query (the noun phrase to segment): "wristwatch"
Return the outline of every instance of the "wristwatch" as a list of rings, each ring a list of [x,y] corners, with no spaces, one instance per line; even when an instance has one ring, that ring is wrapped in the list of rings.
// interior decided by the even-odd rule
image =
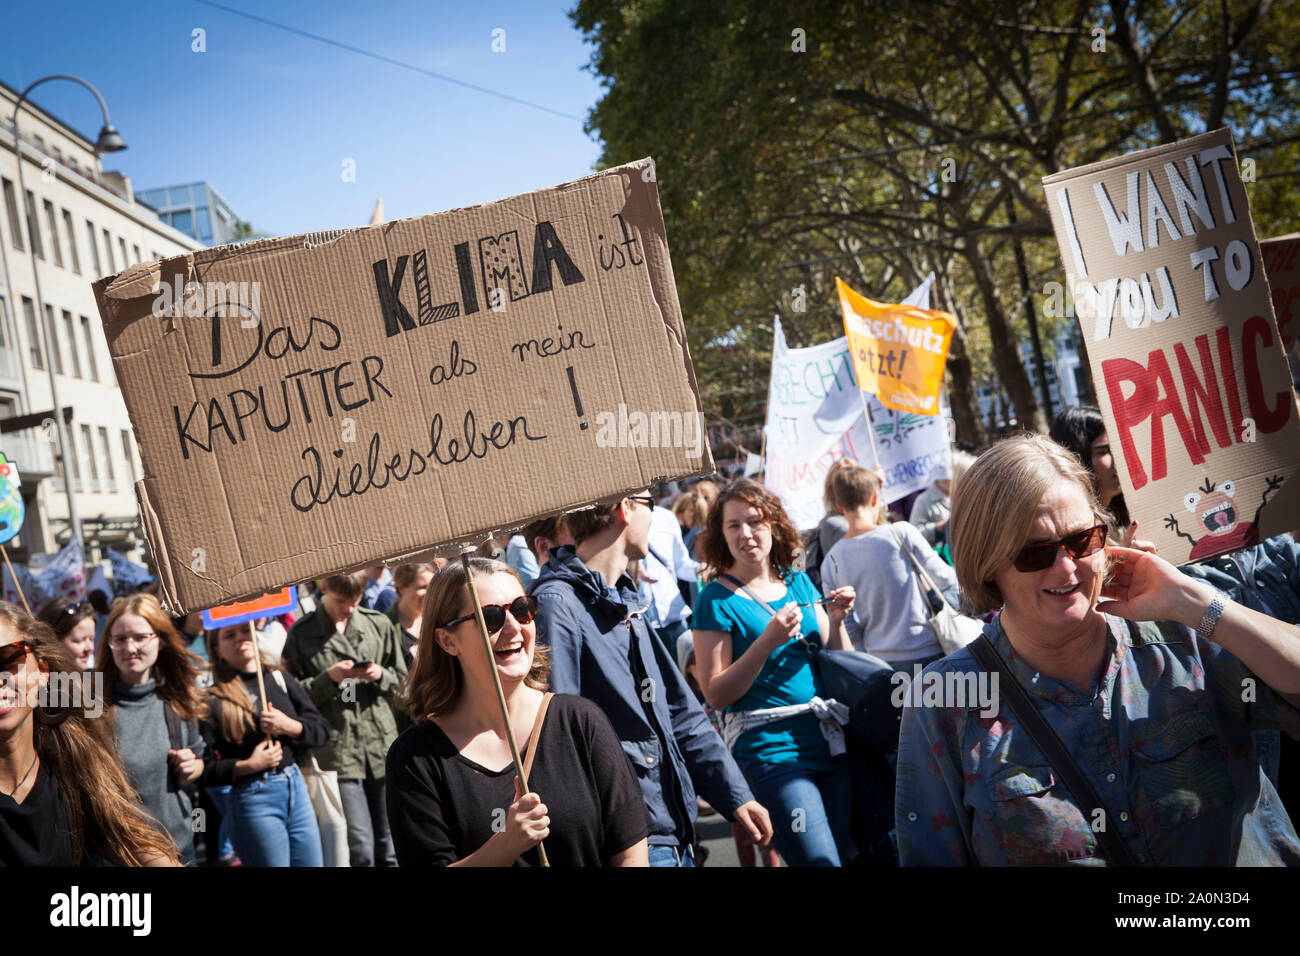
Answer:
[[[1226,605],[1231,600],[1228,595],[1219,589],[1215,589],[1214,598],[1201,619],[1196,626],[1195,630],[1198,635],[1206,640],[1210,639],[1215,629],[1220,616]]]

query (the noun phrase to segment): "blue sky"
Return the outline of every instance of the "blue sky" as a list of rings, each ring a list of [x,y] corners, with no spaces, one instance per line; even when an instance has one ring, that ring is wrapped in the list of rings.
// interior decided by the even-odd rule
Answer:
[[[228,6],[545,106],[575,118],[557,116],[402,69],[189,0],[143,0],[127,3],[56,0],[8,5],[0,45],[0,79],[17,89],[49,73],[75,73],[98,87],[129,150],[104,157],[104,167],[128,174],[136,189],[207,180],[258,230],[277,236],[367,223],[376,198],[382,196],[389,221],[486,201],[577,178],[591,170],[601,147],[583,131],[583,119],[601,94],[600,84],[584,68],[591,51],[566,15],[575,0],[485,4],[382,0],[360,3],[331,0],[220,0]],[[102,121],[92,96],[76,84],[52,81],[36,90],[34,101],[94,140]],[[491,50],[495,28],[505,29],[505,53]],[[356,182],[342,181],[343,160],[355,160]],[[192,51],[195,28],[205,30],[206,53]]]

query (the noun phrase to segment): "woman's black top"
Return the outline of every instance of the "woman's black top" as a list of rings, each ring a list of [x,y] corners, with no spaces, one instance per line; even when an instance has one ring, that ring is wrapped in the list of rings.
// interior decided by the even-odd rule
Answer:
[[[209,787],[235,783],[235,763],[249,757],[266,736],[257,726],[260,712],[258,681],[255,673],[246,673],[241,676],[252,701],[252,728],[237,742],[226,740],[221,730],[220,716],[223,708],[235,706],[209,691],[208,697],[209,713],[200,723],[200,730],[208,748],[215,758],[206,770],[202,782]],[[266,669],[263,676],[267,696],[273,707],[303,724],[303,736],[295,741],[281,734],[274,737],[282,744],[282,759],[278,769],[283,770],[307,757],[309,749],[327,743],[331,729],[327,720],[322,716],[298,681],[286,672]],[[277,672],[283,678],[286,689],[282,689],[276,677]]]
[[[31,791],[20,805],[9,795],[0,794],[0,867],[32,866],[51,867],[79,866],[86,861],[73,859],[70,827],[66,811],[55,779],[42,760]],[[83,841],[88,852],[100,843],[98,832],[92,826]]]
[[[581,697],[559,694],[550,701],[530,776],[530,789],[541,797],[550,817],[550,835],[544,842],[551,866],[607,866],[611,857],[650,835],[650,818],[632,767],[604,713],[593,703]],[[482,847],[503,825],[508,808],[514,801],[514,765],[493,772],[461,755],[435,722],[424,718],[398,736],[388,753],[386,791],[389,822],[399,866],[434,866],[452,864]],[[515,860],[514,866],[539,866],[536,847]]]

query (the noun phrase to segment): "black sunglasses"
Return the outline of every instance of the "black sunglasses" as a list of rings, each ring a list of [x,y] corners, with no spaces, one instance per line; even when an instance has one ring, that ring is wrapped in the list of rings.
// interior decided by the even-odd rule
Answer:
[[[15,676],[19,670],[19,665],[24,661],[29,652],[34,653],[34,648],[25,641],[19,641],[0,647],[0,671],[7,671]]]
[[[651,495],[626,495],[628,500],[644,504],[648,509],[653,510],[655,506],[655,498]]]
[[[490,637],[504,627],[507,610],[518,624],[524,625],[533,621],[538,611],[537,599],[531,596],[520,596],[508,605],[489,605],[482,608],[485,623]],[[449,629],[476,617],[472,613],[447,622],[439,626]]]
[[[1092,555],[1104,546],[1107,529],[1106,524],[1098,524],[1088,529],[1077,532],[1053,542],[1029,545],[1021,549],[1013,559],[1013,565],[1019,571],[1027,573],[1040,571],[1050,567],[1055,563],[1057,550],[1063,549],[1076,561]]]

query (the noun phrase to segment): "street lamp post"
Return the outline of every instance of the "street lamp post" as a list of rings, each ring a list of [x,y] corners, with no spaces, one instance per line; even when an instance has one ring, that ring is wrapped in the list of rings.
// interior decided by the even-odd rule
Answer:
[[[81,84],[95,96],[102,110],[104,123],[94,150],[96,155],[123,150],[126,145],[110,122],[107,106],[101,94],[88,82],[76,76],[65,74],[55,74],[38,79],[24,90],[15,105],[11,121],[18,172],[20,199],[26,215],[28,237],[28,253],[31,265],[37,302],[38,317],[45,349],[56,428],[63,465],[64,490],[67,497],[71,533],[85,545],[71,483],[69,449],[70,445],[60,403],[57,383],[54,369],[53,332],[47,319],[41,288],[35,251],[34,230],[38,228],[34,201],[30,210],[27,205],[21,139],[17,122],[19,111],[33,89],[43,83],[55,79],[69,80]]]

